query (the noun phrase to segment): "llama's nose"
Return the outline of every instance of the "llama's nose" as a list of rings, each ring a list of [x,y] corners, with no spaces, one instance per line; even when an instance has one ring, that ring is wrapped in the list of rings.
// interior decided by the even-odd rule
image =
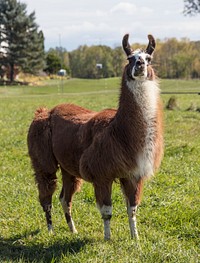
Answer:
[[[140,67],[144,66],[144,60],[140,57],[139,57],[136,63],[136,67],[138,68],[142,68]]]
[[[137,58],[139,59],[137,60],[135,69],[138,71],[142,71],[144,68],[144,64],[145,66],[144,60],[140,57],[141,58]]]

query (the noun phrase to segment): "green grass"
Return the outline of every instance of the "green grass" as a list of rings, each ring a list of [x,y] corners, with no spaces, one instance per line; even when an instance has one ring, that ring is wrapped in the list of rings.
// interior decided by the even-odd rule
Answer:
[[[15,94],[16,96],[35,95],[49,95],[57,93],[58,94],[72,93],[74,94],[82,92],[86,93],[101,92],[99,93],[105,92],[109,92],[114,91],[116,92],[120,82],[120,78],[110,78],[108,79],[99,79],[95,80],[83,79],[73,79],[65,80],[67,79],[54,80],[50,80],[43,82],[43,85],[34,87],[30,86],[8,86],[0,87],[0,96],[9,96]]]
[[[91,92],[89,93],[98,92],[100,93],[105,92],[118,92],[118,88],[120,83],[120,78],[109,78],[107,79],[90,80],[88,79],[70,79],[66,80],[64,79],[43,81],[43,85],[34,87],[30,86],[8,86],[0,87],[0,97],[4,97],[11,96],[15,95],[15,96],[38,95],[42,95],[63,94],[67,94],[71,93],[75,94],[82,93],[86,93]],[[181,91],[188,92],[186,91],[195,92],[200,92],[200,80],[160,80],[161,90],[167,92],[177,92]]]
[[[53,216],[55,235],[48,236],[44,215],[38,201],[37,192],[29,159],[27,153],[26,137],[28,128],[33,117],[35,109],[39,106],[45,106],[52,107],[59,103],[67,102],[74,103],[96,110],[108,107],[117,107],[119,79],[97,80],[76,80],[63,81],[61,90],[61,83],[54,81],[41,87],[0,87],[0,205],[0,262],[110,262],[146,262],[151,263],[164,262],[195,263],[200,262],[200,143],[200,113],[185,111],[193,103],[200,107],[200,95],[176,95],[181,110],[164,112],[165,122],[165,154],[160,171],[152,180],[146,182],[143,195],[143,199],[138,211],[138,227],[140,238],[139,242],[130,239],[126,210],[119,184],[115,184],[113,188],[113,217],[111,221],[112,238],[108,243],[103,240],[103,224],[99,213],[96,208],[92,186],[85,182],[81,192],[76,194],[73,203],[73,217],[80,234],[74,236],[68,230],[58,198],[61,187],[61,182],[59,178],[58,188],[53,199]],[[185,91],[189,90],[200,91],[200,81],[161,80],[162,91]],[[162,95],[164,106],[171,95]]]

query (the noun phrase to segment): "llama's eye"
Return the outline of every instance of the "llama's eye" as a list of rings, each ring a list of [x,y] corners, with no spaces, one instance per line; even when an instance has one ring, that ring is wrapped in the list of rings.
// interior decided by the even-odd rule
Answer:
[[[146,57],[147,62],[150,63],[151,61],[151,57],[152,56],[148,55]]]
[[[131,56],[133,57],[128,58],[129,64],[134,64],[136,60],[135,56]]]

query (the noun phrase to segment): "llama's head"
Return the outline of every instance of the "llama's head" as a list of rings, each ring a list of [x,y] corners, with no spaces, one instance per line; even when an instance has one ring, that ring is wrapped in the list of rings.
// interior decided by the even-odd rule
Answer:
[[[129,63],[126,68],[127,74],[128,77],[133,80],[139,80],[152,79],[154,75],[153,69],[150,66],[151,61],[153,52],[155,48],[155,40],[153,36],[152,35],[148,35],[149,42],[147,47],[146,50],[141,49],[133,50],[128,42],[129,34],[126,34],[123,38],[122,44],[125,52],[127,56]]]

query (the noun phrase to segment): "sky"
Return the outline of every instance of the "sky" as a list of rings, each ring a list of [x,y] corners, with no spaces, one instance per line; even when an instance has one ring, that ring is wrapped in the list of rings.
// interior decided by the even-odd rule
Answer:
[[[150,33],[157,39],[163,40],[174,37],[178,39],[185,38],[196,41],[200,39],[200,14],[192,16],[183,16],[184,0],[169,0],[165,1],[157,0],[125,0],[60,0],[19,0],[27,4],[27,10],[28,14],[35,10],[36,16],[36,21],[40,28],[43,32],[45,37],[45,49],[54,48],[60,46],[64,47],[68,52],[76,49],[81,45],[107,45],[113,48],[117,46],[121,45],[121,41],[124,34],[130,33],[130,43],[139,43],[143,44],[147,43],[147,35]]]

